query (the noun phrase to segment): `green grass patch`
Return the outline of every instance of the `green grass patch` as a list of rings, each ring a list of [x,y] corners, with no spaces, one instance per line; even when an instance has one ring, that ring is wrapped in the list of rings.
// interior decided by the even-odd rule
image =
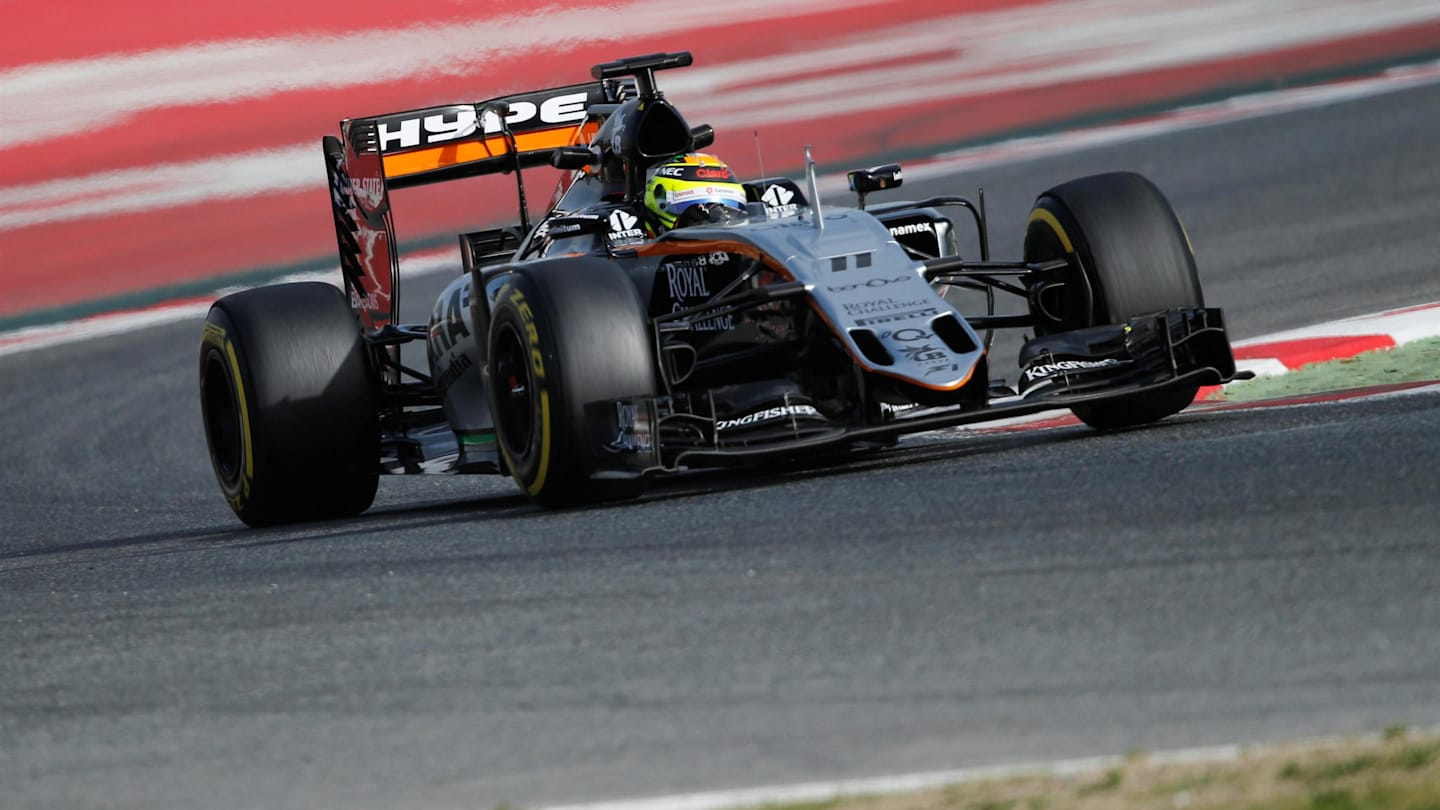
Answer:
[[[1190,810],[1440,810],[1440,737],[1433,732],[1387,731],[1362,739],[1248,749],[1233,761],[1183,763],[1156,762],[1141,756],[1126,757],[1120,765],[1089,773],[1065,776],[1028,776],[958,783],[928,791],[836,798],[815,802],[763,805],[764,810],[1115,810],[1148,810],[1155,808]]]
[[[1362,353],[1350,358],[1308,365],[1287,374],[1231,383],[1215,398],[1227,401],[1249,401],[1387,384],[1419,381],[1440,380],[1440,337],[1409,342],[1395,348]]]
[[[1077,792],[1078,796],[1086,796],[1113,791],[1120,787],[1123,781],[1124,774],[1119,768],[1108,770],[1101,778],[1095,781],[1081,786]]]

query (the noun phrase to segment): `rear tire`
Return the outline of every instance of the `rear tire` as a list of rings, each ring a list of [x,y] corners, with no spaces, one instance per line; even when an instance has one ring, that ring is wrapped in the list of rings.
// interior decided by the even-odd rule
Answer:
[[[203,328],[200,356],[201,405],[210,457],[218,482],[236,516],[252,527],[349,516],[365,511],[373,501],[378,482],[378,416],[366,345],[344,294],[329,284],[313,282],[268,286],[229,295],[213,304]]]
[[[1123,172],[1083,177],[1052,188],[1039,196],[1029,218],[1023,252],[1027,263],[1066,259],[1069,265],[1059,301],[1050,300],[1050,314],[1058,316],[1058,324],[1044,313],[1035,313],[1040,333],[1072,330],[1100,324],[1120,323],[1134,317],[1179,307],[1203,307],[1203,294],[1188,236],[1165,196],[1149,180],[1138,174]],[[1194,400],[1199,387],[1186,387],[1134,395],[1072,408],[1075,415],[1092,428],[1111,429],[1149,423],[1181,411]]]
[[[488,339],[487,372],[498,443],[507,466],[520,487],[541,503],[551,507],[639,496],[645,487],[643,478],[591,480],[599,466],[584,414],[584,404],[594,401],[654,397],[658,386],[647,314],[633,283],[621,268],[603,259],[587,257],[561,259],[517,268],[506,277],[492,304]]]

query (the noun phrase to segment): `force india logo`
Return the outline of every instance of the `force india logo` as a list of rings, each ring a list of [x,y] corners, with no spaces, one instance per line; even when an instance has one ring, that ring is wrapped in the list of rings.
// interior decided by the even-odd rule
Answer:
[[[780,406],[765,409],[730,420],[716,420],[716,431],[722,431],[764,423],[788,417],[804,416],[809,417],[820,417],[819,413],[813,406],[800,404]]]

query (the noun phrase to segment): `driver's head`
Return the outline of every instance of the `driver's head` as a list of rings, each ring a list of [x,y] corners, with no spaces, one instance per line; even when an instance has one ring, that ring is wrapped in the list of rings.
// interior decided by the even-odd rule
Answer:
[[[691,153],[671,158],[653,166],[647,171],[643,202],[662,228],[667,229],[697,224],[723,224],[743,219],[745,215],[746,197],[745,190],[727,165],[711,154]]]

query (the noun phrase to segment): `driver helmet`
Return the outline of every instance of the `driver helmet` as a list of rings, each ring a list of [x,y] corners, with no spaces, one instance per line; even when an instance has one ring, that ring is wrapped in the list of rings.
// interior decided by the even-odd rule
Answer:
[[[647,170],[643,204],[663,230],[697,224],[724,224],[745,219],[746,193],[744,187],[725,163],[712,155],[701,153],[688,153],[660,162]]]

